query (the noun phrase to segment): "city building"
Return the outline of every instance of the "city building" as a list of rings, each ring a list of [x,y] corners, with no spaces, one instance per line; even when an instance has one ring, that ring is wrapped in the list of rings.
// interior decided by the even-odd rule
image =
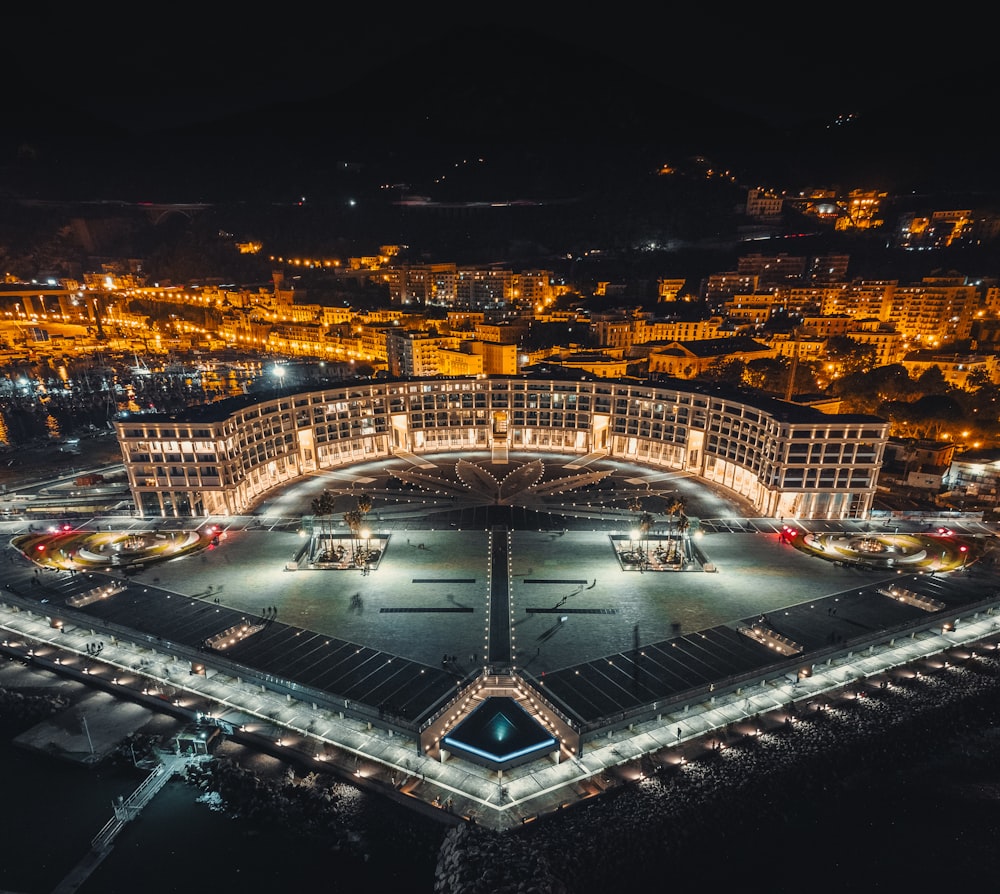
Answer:
[[[966,451],[957,455],[953,455],[942,484],[954,496],[958,496],[971,504],[979,503],[994,504],[998,501],[997,494],[1000,487],[1000,450],[990,448]]]
[[[240,515],[247,512],[272,489],[316,470],[393,455],[456,450],[541,450],[619,458],[696,476],[728,489],[751,503],[763,517],[867,518],[871,510],[889,427],[877,416],[829,415],[811,407],[719,387],[700,389],[678,379],[649,383],[563,377],[491,377],[374,381],[272,396],[248,395],[192,407],[178,414],[138,415],[114,422],[137,512],[142,516]]]
[[[985,381],[1000,383],[1000,370],[996,353],[949,353],[930,351],[914,351],[905,355],[900,362],[912,379],[916,379],[929,370],[936,367],[948,384],[964,390],[970,386],[970,375],[975,380],[980,377]]]
[[[902,335],[912,342],[921,342],[932,347],[947,342],[967,339],[970,335],[979,301],[979,288],[964,277],[924,277],[921,282],[905,286],[897,285],[893,290],[889,304],[887,320]]]
[[[769,219],[782,216],[783,198],[768,190],[753,188],[748,190],[745,212],[748,217],[763,219]]]
[[[738,336],[733,338],[708,339],[689,342],[674,342],[657,346],[649,351],[649,374],[671,376],[683,379],[691,379],[702,375],[715,364],[725,360],[739,360],[746,361],[776,357],[779,352],[774,348],[745,336]]]

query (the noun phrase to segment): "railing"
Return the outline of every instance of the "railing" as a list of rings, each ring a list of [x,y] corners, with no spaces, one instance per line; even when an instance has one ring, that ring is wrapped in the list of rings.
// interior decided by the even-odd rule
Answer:
[[[992,592],[989,598],[963,606],[959,612],[947,619],[938,614],[934,618],[918,622],[905,622],[879,630],[876,636],[864,634],[835,646],[829,646],[807,654],[780,660],[746,673],[721,679],[712,684],[711,694],[716,697],[732,693],[742,688],[780,678],[792,671],[797,672],[805,660],[812,666],[861,649],[892,642],[902,636],[915,636],[943,625],[948,621],[955,624],[967,618],[974,618],[982,613],[992,614],[1000,608],[1000,589]],[[612,715],[608,715],[579,725],[582,737],[591,738],[610,730],[618,729],[668,713],[705,700],[709,691],[702,686],[682,691],[665,700],[649,703]]]

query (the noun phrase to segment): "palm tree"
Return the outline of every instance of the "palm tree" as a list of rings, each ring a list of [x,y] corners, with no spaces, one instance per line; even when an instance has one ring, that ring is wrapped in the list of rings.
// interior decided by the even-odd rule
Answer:
[[[678,516],[676,526],[679,535],[677,545],[677,549],[681,557],[685,556],[683,546],[686,532],[690,526],[690,521],[681,509]]]
[[[637,527],[640,533],[640,537],[644,543],[643,550],[644,557],[648,559],[648,543],[647,538],[650,530],[655,523],[655,518],[650,512],[644,512],[637,518]]]
[[[678,532],[683,536],[683,531],[687,529],[688,525],[687,519],[684,513],[685,504],[683,499],[679,496],[675,496],[667,508],[667,514],[670,518],[671,534],[676,524]],[[671,536],[669,554],[671,558],[675,557],[677,549],[675,542]]]
[[[358,509],[347,511],[343,516],[343,520],[350,529],[352,534],[352,561],[356,563],[358,558],[358,537],[363,521],[363,515]]]
[[[363,494],[357,497],[356,507],[360,517],[360,525],[365,526],[365,521],[368,514],[372,510],[373,503],[371,495]],[[365,554],[363,560],[364,564],[368,562],[370,557],[369,543],[368,539],[370,535],[367,527],[365,527]]]
[[[321,495],[312,501],[312,510],[316,518],[320,520],[321,534],[326,534],[326,550],[330,550],[332,545],[330,541],[332,532],[331,519],[332,514],[335,508],[335,496],[328,491],[324,490]]]
[[[666,514],[672,518],[676,517],[677,515],[682,514],[685,507],[684,500],[678,496],[674,496],[671,502],[667,507]]]

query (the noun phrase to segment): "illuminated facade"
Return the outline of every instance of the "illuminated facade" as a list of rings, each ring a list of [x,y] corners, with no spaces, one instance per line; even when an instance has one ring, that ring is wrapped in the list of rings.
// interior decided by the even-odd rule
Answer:
[[[815,518],[868,517],[888,435],[888,423],[873,416],[833,415],[771,398],[693,388],[676,379],[646,385],[613,380],[585,381],[537,377],[491,377],[367,382],[271,397],[248,395],[190,408],[181,414],[138,416],[115,423],[136,507],[141,516],[234,515],[244,513],[269,491],[311,472],[403,453],[428,453],[452,450],[488,450],[505,445],[510,449],[602,456],[684,472],[729,489],[752,503],[761,516]]]

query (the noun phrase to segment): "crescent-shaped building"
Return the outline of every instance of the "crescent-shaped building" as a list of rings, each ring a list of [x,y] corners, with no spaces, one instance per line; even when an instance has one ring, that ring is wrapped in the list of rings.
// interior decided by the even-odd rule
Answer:
[[[310,472],[386,457],[446,451],[547,451],[591,457],[608,457],[682,472],[726,488],[753,505],[761,517],[816,518],[866,518],[870,514],[888,433],[888,422],[869,415],[835,414],[762,395],[677,380],[650,382],[533,376],[495,376],[352,381],[319,389],[250,394],[190,408],[176,414],[138,415],[114,422],[137,512],[145,518],[243,514],[271,490]]]

